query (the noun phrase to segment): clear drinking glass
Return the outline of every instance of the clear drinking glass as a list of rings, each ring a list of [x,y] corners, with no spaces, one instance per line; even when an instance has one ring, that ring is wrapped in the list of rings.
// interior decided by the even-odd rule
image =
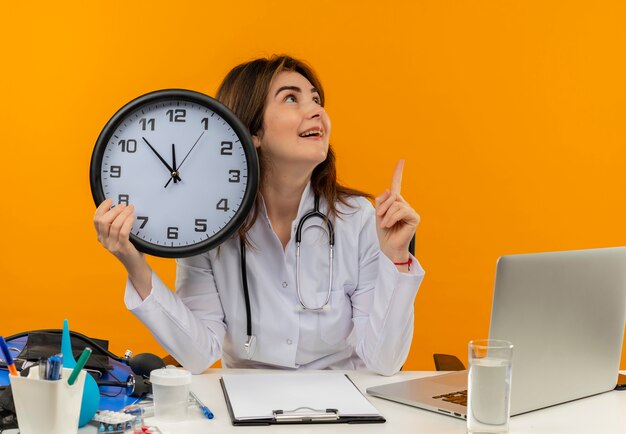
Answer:
[[[468,362],[469,366],[468,393],[467,430],[471,434],[488,433],[508,433],[510,414],[510,403],[512,368],[513,345],[510,341],[482,339],[470,341],[468,345]]]

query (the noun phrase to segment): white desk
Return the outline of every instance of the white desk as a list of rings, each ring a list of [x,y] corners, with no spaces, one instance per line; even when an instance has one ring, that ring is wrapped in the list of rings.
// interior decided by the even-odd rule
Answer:
[[[367,397],[388,421],[381,424],[280,425],[241,427],[232,426],[219,380],[224,372],[241,374],[266,372],[277,373],[282,371],[236,370],[210,369],[206,374],[193,377],[192,389],[197,395],[212,411],[216,417],[212,420],[204,419],[197,408],[190,407],[189,420],[181,423],[158,423],[153,419],[147,419],[145,423],[159,426],[164,434],[176,434],[245,433],[309,433],[313,434],[334,433],[374,433],[378,434],[425,433],[450,433],[461,434],[465,433],[465,421],[369,396]],[[557,434],[594,433],[612,434],[626,433],[626,391],[613,391],[591,397],[518,416],[512,418],[510,424],[510,434],[543,433]],[[363,393],[367,387],[393,382],[437,374],[437,372],[404,371],[392,377],[383,377],[372,373],[345,371]],[[79,434],[88,434],[97,433],[95,427],[88,426],[79,430]]]

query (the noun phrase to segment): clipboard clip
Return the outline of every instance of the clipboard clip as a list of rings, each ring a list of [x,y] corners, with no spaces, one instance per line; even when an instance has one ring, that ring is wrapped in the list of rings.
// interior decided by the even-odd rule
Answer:
[[[339,419],[338,410],[336,409],[328,409],[324,410],[318,409],[314,409],[310,407],[300,407],[293,410],[283,411],[285,410],[274,410],[273,413],[274,420],[277,422],[284,422],[288,423],[299,422],[307,423],[310,422],[331,421],[335,421]]]

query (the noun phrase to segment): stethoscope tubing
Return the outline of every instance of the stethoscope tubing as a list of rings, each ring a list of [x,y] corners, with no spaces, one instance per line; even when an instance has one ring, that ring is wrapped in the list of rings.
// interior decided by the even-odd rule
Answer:
[[[295,236],[296,240],[296,287],[299,303],[303,310],[318,312],[325,310],[329,303],[332,291],[333,275],[334,241],[334,227],[328,216],[319,211],[319,196],[315,194],[314,205],[314,209],[303,216],[300,220],[297,227]],[[315,217],[321,218],[326,224],[328,230],[329,244],[329,274],[328,289],[325,301],[321,306],[310,306],[305,303],[302,296],[300,288],[300,250],[303,225],[309,219]],[[240,236],[240,252],[241,274],[246,312],[246,332],[247,338],[244,347],[250,359],[254,351],[255,337],[252,333],[251,308],[247,276],[246,257],[246,250],[245,241]]]
[[[300,288],[300,241],[296,245],[296,286],[298,297],[299,302],[303,310],[314,311],[321,311],[325,309],[329,302],[331,295],[332,286],[333,264],[333,257],[334,245],[331,244],[329,248],[329,281],[328,285],[329,289],[327,293],[326,299],[322,305],[318,307],[310,306],[305,303],[302,296]]]

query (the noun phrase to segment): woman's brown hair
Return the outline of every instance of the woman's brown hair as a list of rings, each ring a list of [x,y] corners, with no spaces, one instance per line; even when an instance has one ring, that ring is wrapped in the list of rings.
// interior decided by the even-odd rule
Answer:
[[[282,71],[294,71],[299,73],[303,76],[317,89],[322,107],[325,103],[324,91],[320,81],[312,69],[303,62],[288,56],[283,55],[257,59],[237,66],[229,72],[219,87],[217,94],[217,99],[229,108],[242,122],[248,129],[251,135],[256,135],[262,131],[266,99],[273,79]],[[330,144],[326,159],[313,170],[311,178],[311,184],[314,194],[324,198],[328,205],[328,218],[340,218],[336,205],[337,201],[349,207],[348,198],[352,196],[363,196],[372,199],[370,194],[342,186],[337,182],[336,173],[335,156]],[[247,242],[246,232],[252,227],[260,211],[260,198],[257,197],[253,212],[239,231],[240,236]],[[261,152],[258,148],[261,178],[261,189],[263,185],[264,163]]]

